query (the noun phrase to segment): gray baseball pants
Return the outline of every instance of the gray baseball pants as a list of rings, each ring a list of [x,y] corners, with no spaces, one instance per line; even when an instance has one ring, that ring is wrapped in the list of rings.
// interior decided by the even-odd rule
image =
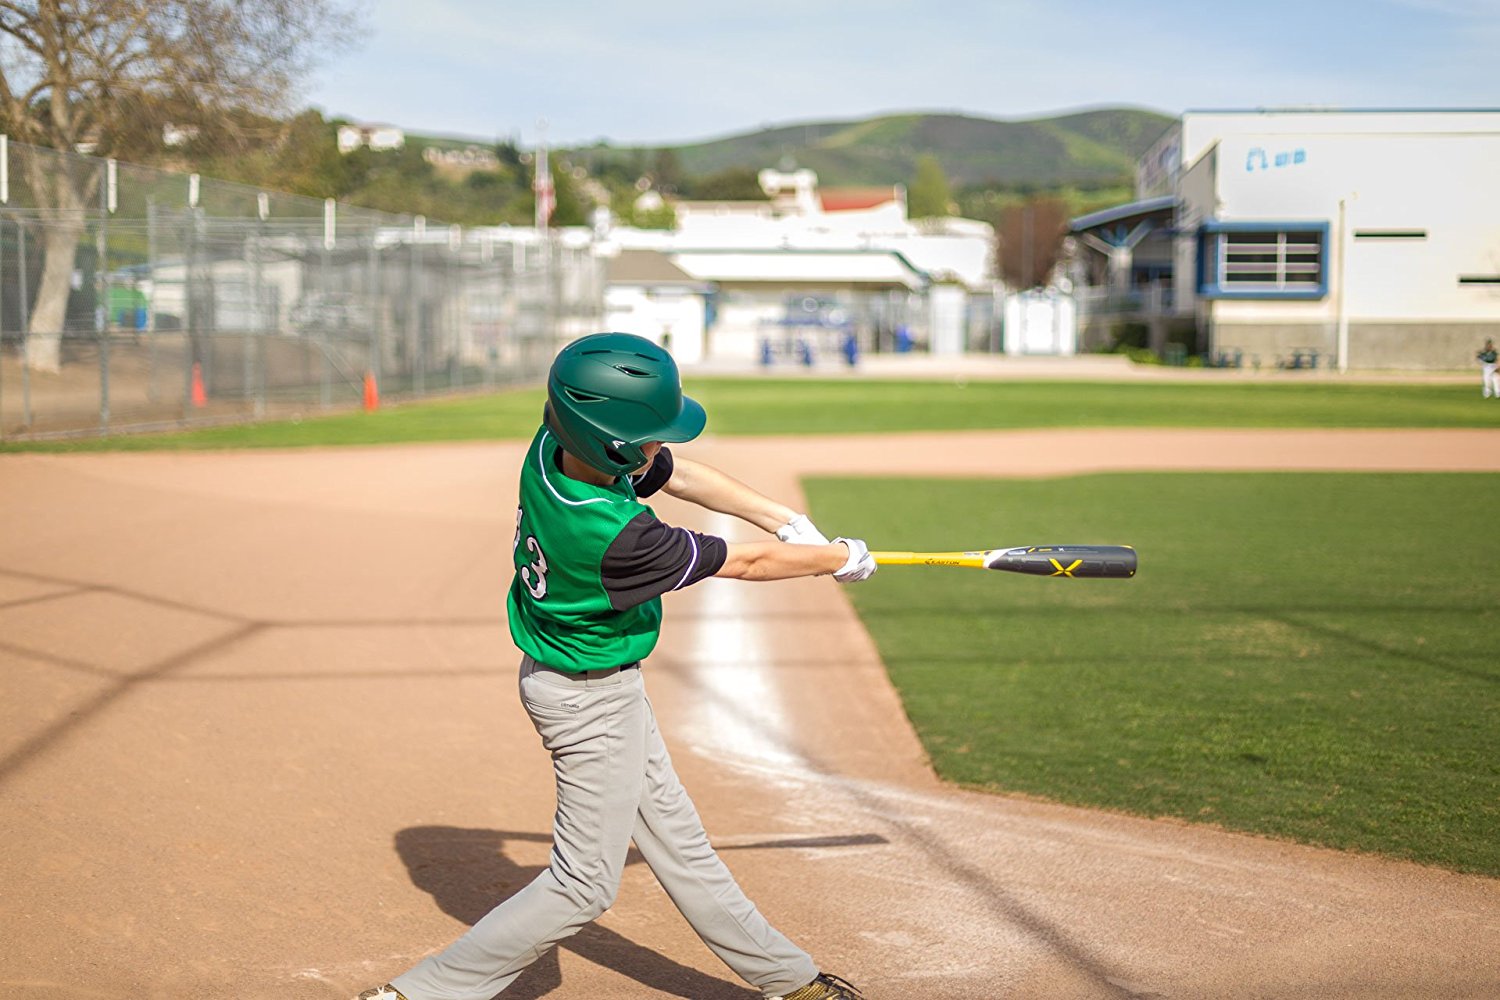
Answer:
[[[698,814],[674,770],[646,695],[640,668],[614,669],[571,675],[553,671],[524,656],[520,672],[520,697],[554,763],[557,799],[550,866],[528,885],[495,908],[446,949],[391,982],[409,1000],[490,1000],[548,949],[606,911],[615,899],[631,840],[676,906],[707,946],[733,971],[768,997],[788,993],[810,982],[819,972],[811,957],[768,924],[712,849]]]

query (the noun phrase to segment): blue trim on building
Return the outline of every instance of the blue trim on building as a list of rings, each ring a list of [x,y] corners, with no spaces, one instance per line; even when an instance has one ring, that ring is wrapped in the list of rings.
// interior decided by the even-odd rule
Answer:
[[[1294,220],[1228,220],[1210,219],[1201,224],[1197,232],[1196,273],[1197,294],[1202,298],[1212,300],[1318,300],[1327,297],[1329,283],[1328,260],[1330,225],[1328,221]],[[1217,275],[1217,254],[1208,254],[1209,237],[1228,232],[1311,232],[1320,233],[1319,280],[1316,285],[1275,289],[1224,286]]]
[[[1322,232],[1325,242],[1331,224],[1324,220],[1235,220],[1207,219],[1200,224],[1200,231],[1212,233],[1223,232],[1284,231],[1306,231],[1317,230]]]
[[[1318,285],[1316,290],[1302,291],[1267,290],[1205,290],[1200,288],[1199,297],[1210,301],[1227,300],[1319,300],[1325,298],[1327,294],[1326,283]]]

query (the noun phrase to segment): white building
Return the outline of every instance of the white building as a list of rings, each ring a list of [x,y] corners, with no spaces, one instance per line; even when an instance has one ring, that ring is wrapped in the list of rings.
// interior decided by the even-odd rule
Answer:
[[[954,354],[990,343],[995,285],[993,228],[982,222],[958,219],[908,221],[904,190],[899,186],[819,190],[812,170],[762,171],[760,178],[768,202],[685,202],[676,204],[676,231],[617,228],[604,234],[603,254],[634,250],[658,250],[689,277],[712,290],[706,295],[705,355],[719,361],[741,361],[813,349],[823,356],[835,355],[849,336],[857,337],[863,350],[890,350],[914,342],[938,353]]]
[[[1188,112],[1147,151],[1137,170],[1138,203],[1073,221],[1074,235],[1108,261],[1116,292],[1131,294],[1172,321],[1194,323],[1200,345],[1213,359],[1301,366],[1313,363],[1349,368],[1450,369],[1469,365],[1481,341],[1500,333],[1500,111],[1351,111],[1271,110]]]
[[[348,154],[363,146],[375,151],[389,151],[404,148],[404,131],[397,126],[378,123],[351,123],[340,126],[337,132],[337,145],[341,154]]]
[[[671,351],[680,363],[693,364],[703,360],[706,304],[710,286],[690,276],[664,254],[653,250],[623,250],[605,263],[604,324],[607,330],[634,334],[647,338]]]
[[[169,148],[180,147],[198,138],[201,130],[195,125],[179,125],[172,123],[165,123],[162,128],[162,144]]]
[[[499,166],[498,158],[492,149],[471,144],[463,148],[441,148],[434,146],[427,146],[422,151],[423,159],[436,166],[443,166],[468,170],[496,170]]]

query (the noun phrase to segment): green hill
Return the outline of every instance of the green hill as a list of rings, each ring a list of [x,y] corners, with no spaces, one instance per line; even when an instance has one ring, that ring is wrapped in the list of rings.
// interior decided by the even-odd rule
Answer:
[[[788,161],[815,170],[824,185],[892,184],[909,182],[919,156],[929,153],[937,157],[953,186],[1013,187],[1023,185],[1046,187],[1116,183],[1132,176],[1136,160],[1174,119],[1158,112],[1134,108],[1107,108],[1025,120],[995,120],[955,114],[902,114],[857,121],[813,122],[778,126],[672,148],[686,174],[703,176],[732,168],[762,168]],[[613,151],[629,155],[638,151],[628,148]]]

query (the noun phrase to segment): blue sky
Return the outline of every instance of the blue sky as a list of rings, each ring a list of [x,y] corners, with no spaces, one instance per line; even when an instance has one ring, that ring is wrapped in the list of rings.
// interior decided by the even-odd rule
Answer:
[[[1500,107],[1500,0],[1021,0],[896,2],[892,0],[767,0],[730,4],[664,0],[632,4],[582,0],[365,0],[369,32],[363,44],[320,67],[304,88],[305,101],[333,114],[397,124],[412,130],[537,141],[541,118],[551,143],[677,144],[792,122],[862,118],[891,111],[953,111],[998,118],[1028,117],[1081,107],[1127,104],[1176,113],[1188,108],[1286,106],[1381,107]]]

